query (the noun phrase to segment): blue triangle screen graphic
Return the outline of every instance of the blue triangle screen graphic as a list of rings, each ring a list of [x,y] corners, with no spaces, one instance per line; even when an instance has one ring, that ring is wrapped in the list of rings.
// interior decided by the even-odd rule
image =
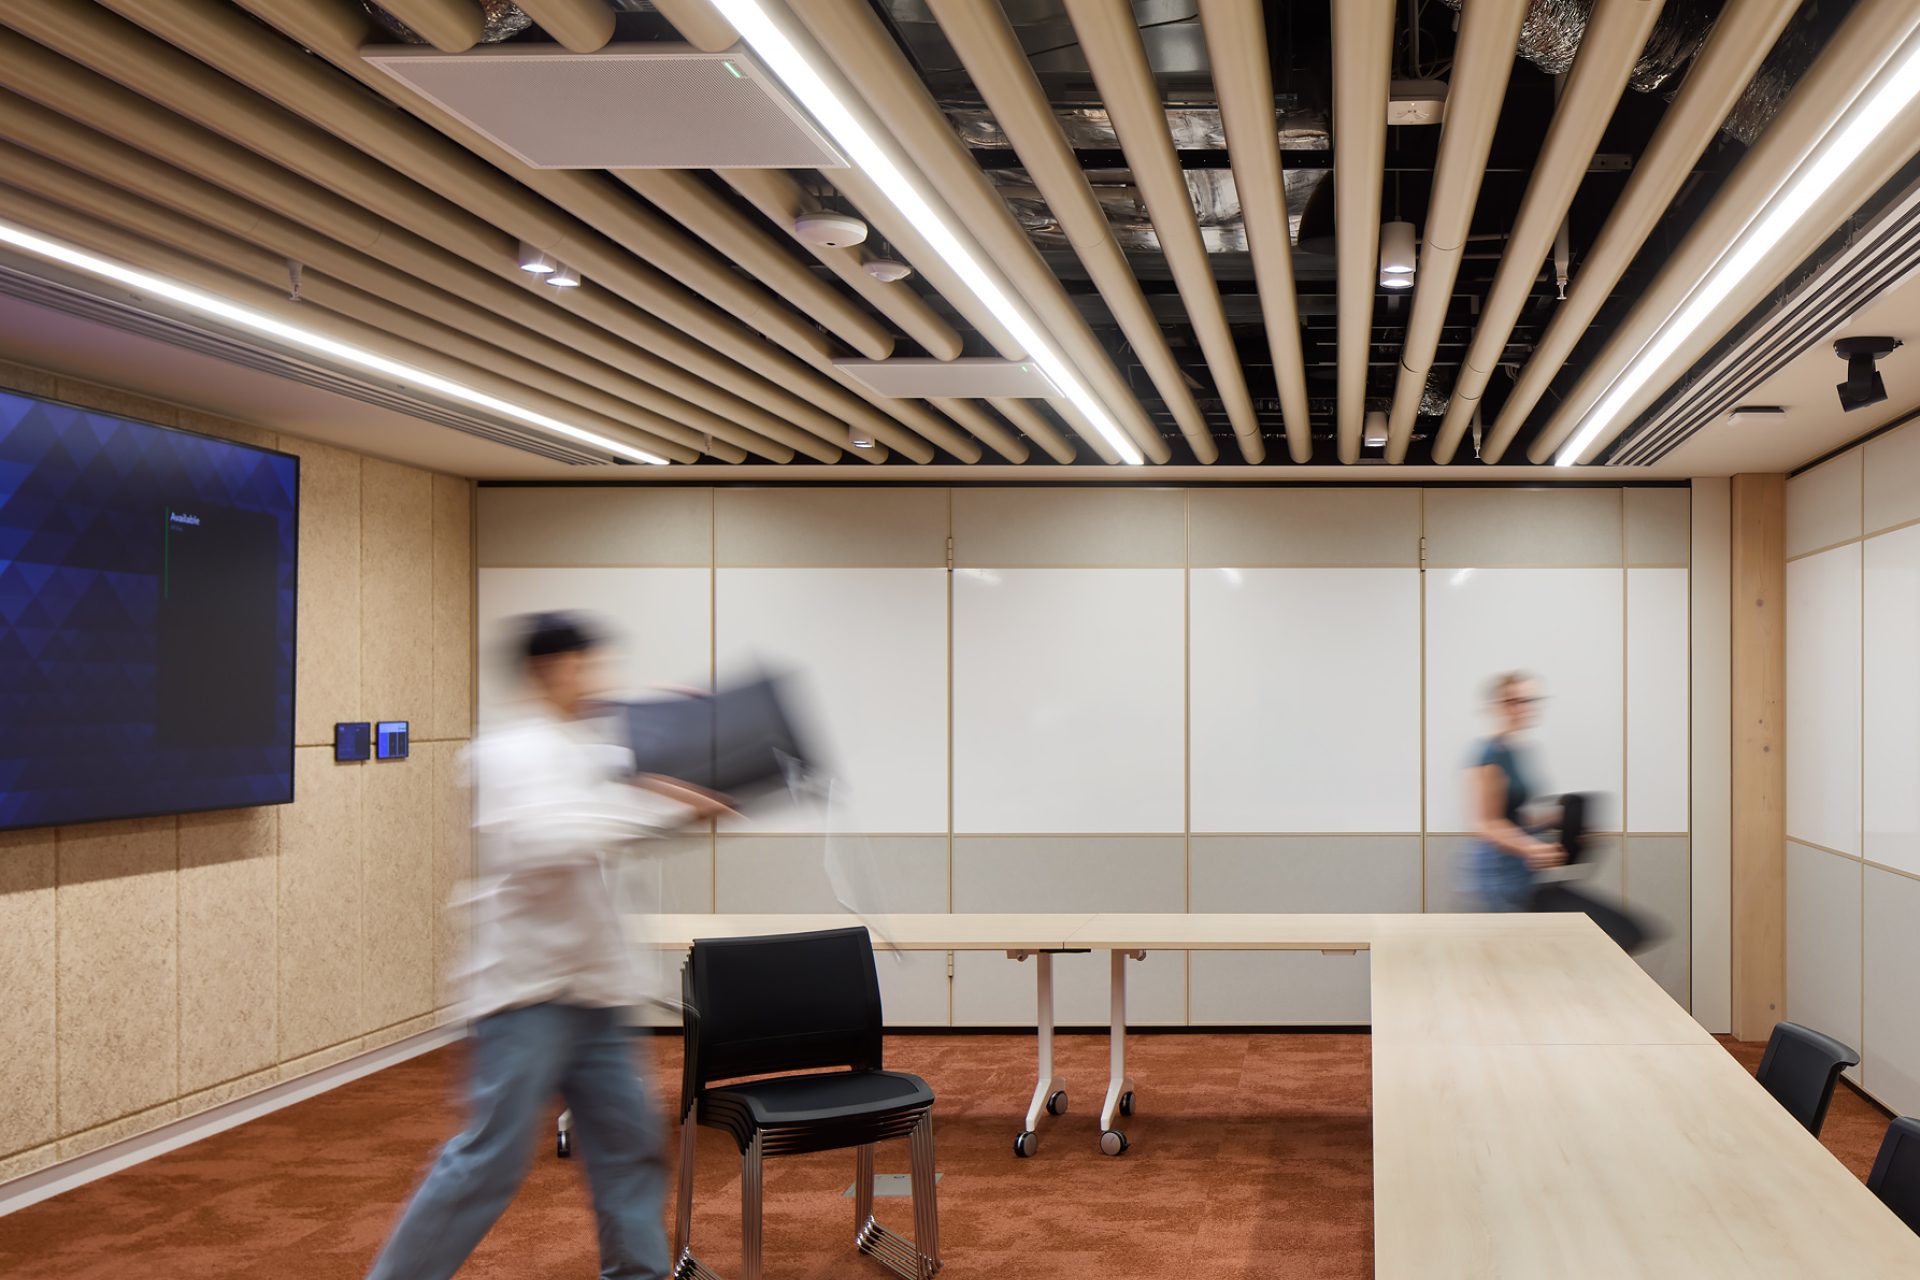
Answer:
[[[293,456],[0,391],[0,830],[286,802],[292,795],[298,460]]]

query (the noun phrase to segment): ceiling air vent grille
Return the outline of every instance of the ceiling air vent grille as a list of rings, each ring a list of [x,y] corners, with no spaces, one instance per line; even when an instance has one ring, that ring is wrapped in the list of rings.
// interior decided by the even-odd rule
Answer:
[[[838,168],[846,162],[771,74],[740,50],[709,54],[682,44],[613,44],[591,54],[577,54],[557,46],[488,45],[455,55],[420,46],[377,46],[362,50],[366,61],[460,119],[532,167],[590,169],[663,168]]]
[[[1768,378],[1816,344],[1829,337],[1881,293],[1920,267],[1920,183],[1913,185],[1857,232],[1802,284],[1776,301],[1764,314],[1747,322],[1746,333],[1706,364],[1697,367],[1600,461],[1610,465],[1652,465],[1682,445],[1702,428],[1729,413]]]
[[[437,424],[523,452],[570,465],[601,465],[625,461],[609,453],[576,447],[552,437],[422,399],[401,388],[385,386],[298,359],[275,350],[140,305],[137,300],[105,296],[41,277],[0,261],[0,293],[127,332]]]

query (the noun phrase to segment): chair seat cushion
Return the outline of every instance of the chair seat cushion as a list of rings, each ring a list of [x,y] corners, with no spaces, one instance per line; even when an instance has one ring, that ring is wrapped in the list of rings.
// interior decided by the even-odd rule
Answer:
[[[934,1093],[923,1079],[907,1073],[876,1071],[821,1073],[778,1077],[710,1088],[700,1096],[698,1123],[729,1130],[743,1149],[755,1131],[770,1132],[769,1139],[781,1149],[795,1152],[874,1142],[904,1135],[913,1118],[934,1105]]]

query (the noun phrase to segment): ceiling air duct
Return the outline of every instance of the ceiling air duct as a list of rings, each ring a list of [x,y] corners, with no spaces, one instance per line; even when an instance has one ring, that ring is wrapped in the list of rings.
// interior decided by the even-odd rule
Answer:
[[[477,0],[484,21],[478,43],[489,44],[504,41],[528,29],[532,24],[532,19],[511,0]],[[416,44],[428,44],[428,40],[380,5],[369,0],[362,0],[363,7],[381,28],[402,42]]]

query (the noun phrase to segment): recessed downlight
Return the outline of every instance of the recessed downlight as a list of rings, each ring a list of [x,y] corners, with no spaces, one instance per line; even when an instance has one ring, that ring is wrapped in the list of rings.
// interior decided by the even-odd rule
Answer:
[[[544,276],[544,283],[555,288],[573,288],[581,285],[581,277],[576,269],[563,263],[556,263],[553,269]]]
[[[519,242],[518,263],[520,269],[531,274],[544,275],[552,273],[559,265],[552,255],[524,241]]]

